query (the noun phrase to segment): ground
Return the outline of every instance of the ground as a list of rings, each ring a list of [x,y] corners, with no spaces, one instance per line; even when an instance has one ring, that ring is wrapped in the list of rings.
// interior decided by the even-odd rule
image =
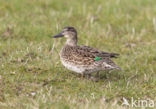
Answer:
[[[130,104],[132,98],[139,100],[145,100],[149,99],[154,101],[156,106],[156,48],[155,50],[156,42],[156,0],[100,0],[80,0],[76,1],[72,0],[0,0],[0,109],[14,109],[12,108],[20,109],[38,109],[36,108],[45,109],[55,108],[70,109],[93,109],[97,108],[104,109],[108,109],[112,108],[117,109],[125,109],[129,107],[121,105],[124,97]],[[100,80],[97,82],[90,81],[86,79],[82,79],[76,74],[64,68],[61,63],[59,57],[59,52],[65,41],[65,39],[52,39],[51,36],[61,31],[64,26],[73,26],[77,29],[79,41],[78,44],[83,45],[87,45],[104,51],[120,53],[120,57],[117,59],[113,59],[117,65],[124,69],[121,71],[114,71],[110,73],[100,72]]]

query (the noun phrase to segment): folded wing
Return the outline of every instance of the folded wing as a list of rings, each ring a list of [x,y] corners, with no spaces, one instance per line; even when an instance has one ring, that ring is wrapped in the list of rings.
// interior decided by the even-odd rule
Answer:
[[[116,58],[120,55],[117,53],[111,53],[100,51],[94,48],[92,48],[88,46],[78,46],[79,50],[80,50],[91,53],[95,56],[97,56],[103,58],[107,57],[108,58]]]

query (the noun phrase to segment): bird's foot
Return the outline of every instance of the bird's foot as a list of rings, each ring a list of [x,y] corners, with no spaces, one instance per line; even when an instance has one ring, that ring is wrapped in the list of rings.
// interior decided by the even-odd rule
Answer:
[[[87,74],[87,79],[92,81],[97,82],[98,80],[98,78],[91,76],[91,74],[89,74],[88,76]]]
[[[99,79],[95,77],[90,77],[90,80],[96,82],[98,82]]]

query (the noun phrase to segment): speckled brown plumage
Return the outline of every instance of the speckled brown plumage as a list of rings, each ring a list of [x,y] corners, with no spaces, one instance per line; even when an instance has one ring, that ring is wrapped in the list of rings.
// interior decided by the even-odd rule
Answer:
[[[90,46],[78,46],[77,43],[77,34],[76,30],[72,27],[65,27],[60,34],[59,34],[53,37],[55,38],[63,36],[67,39],[66,43],[61,50],[60,54],[60,58],[63,65],[68,69],[78,73],[85,74],[89,74],[93,72],[97,72],[103,70],[111,70],[115,69],[120,70],[120,67],[116,66],[114,62],[110,59],[112,58],[116,58],[119,54],[115,53],[109,53],[97,50],[97,49],[89,47]],[[95,60],[96,57],[100,58],[98,59],[100,60]]]

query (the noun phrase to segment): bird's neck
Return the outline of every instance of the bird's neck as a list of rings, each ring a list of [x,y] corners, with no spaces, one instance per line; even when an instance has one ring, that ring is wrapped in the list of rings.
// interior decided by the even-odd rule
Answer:
[[[66,40],[66,44],[72,46],[76,46],[77,44],[77,38],[71,38],[73,39],[68,39]]]

